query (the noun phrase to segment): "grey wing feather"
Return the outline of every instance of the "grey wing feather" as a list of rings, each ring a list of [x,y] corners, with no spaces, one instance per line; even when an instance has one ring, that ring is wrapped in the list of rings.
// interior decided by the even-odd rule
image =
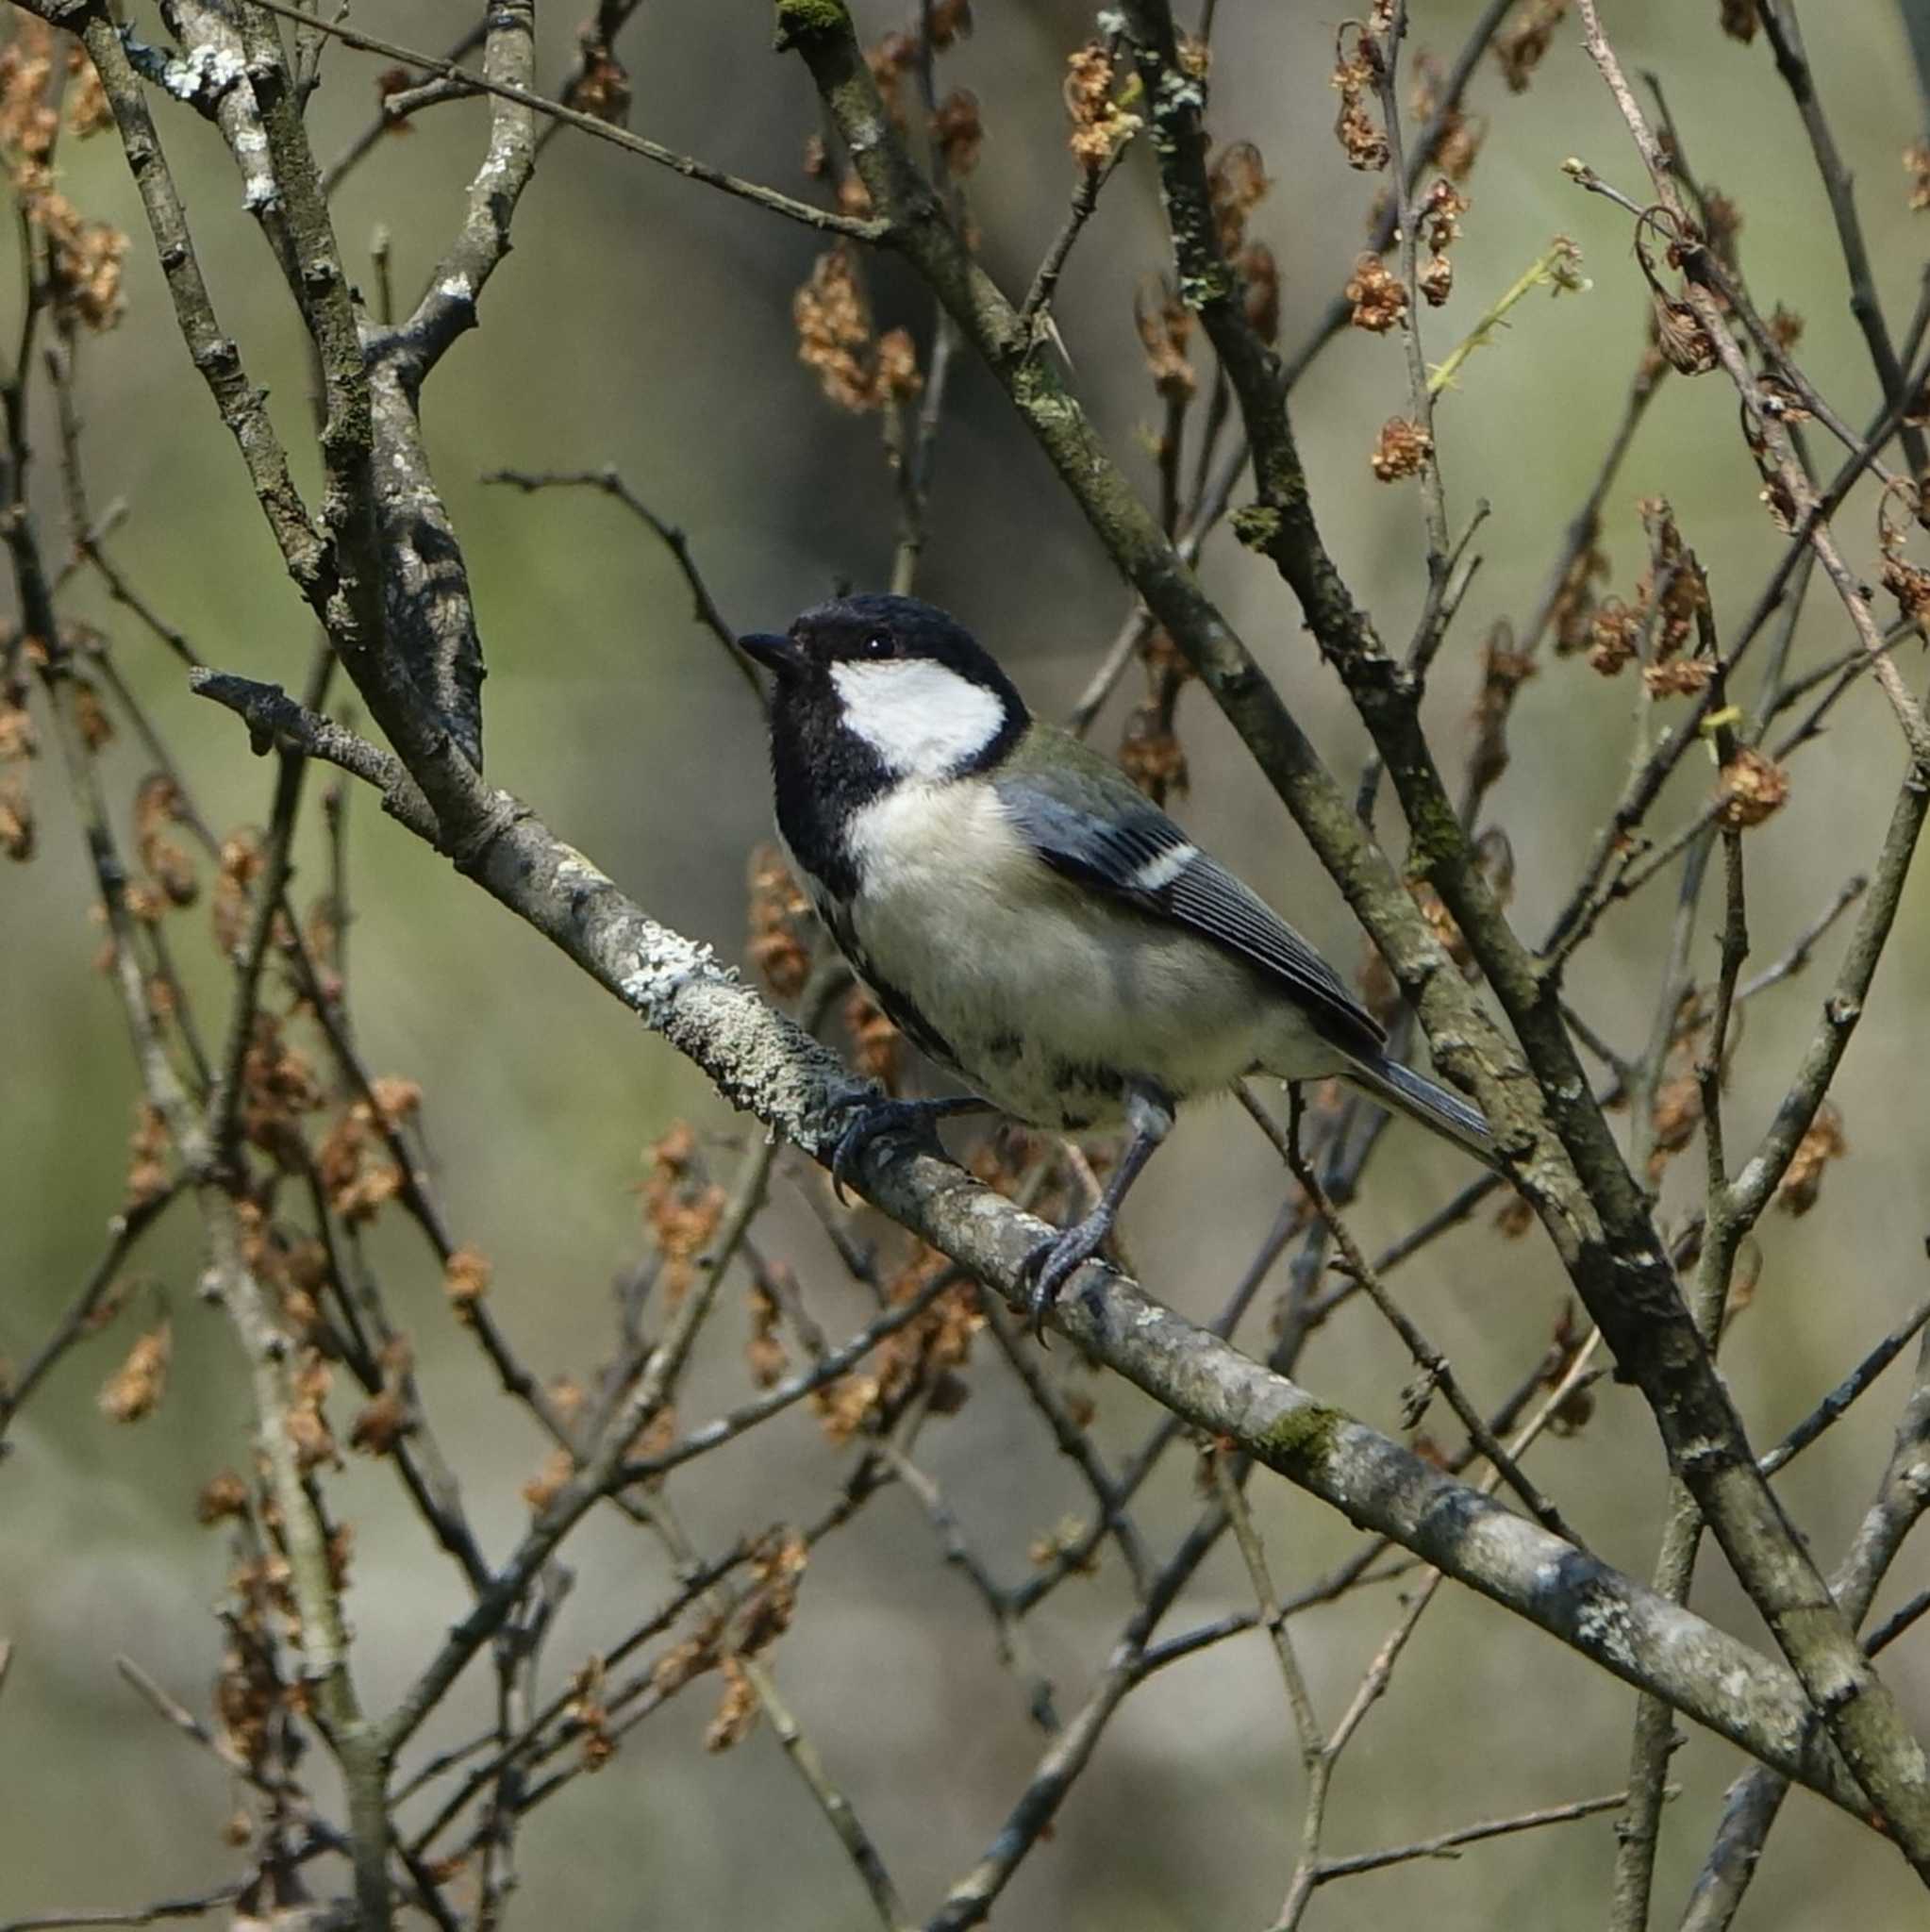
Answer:
[[[1378,1061],[1385,1031],[1356,1000],[1324,959],[1254,892],[1218,862],[1193,848],[1179,826],[1134,790],[1122,774],[1090,754],[1064,780],[1046,770],[1000,774],[993,786],[1008,818],[1048,866],[1146,911],[1188,928],[1261,970],[1299,1002],[1324,1037],[1352,1056]],[[1103,787],[1104,816],[1089,805],[1095,785]],[[1177,864],[1162,863],[1190,854]]]

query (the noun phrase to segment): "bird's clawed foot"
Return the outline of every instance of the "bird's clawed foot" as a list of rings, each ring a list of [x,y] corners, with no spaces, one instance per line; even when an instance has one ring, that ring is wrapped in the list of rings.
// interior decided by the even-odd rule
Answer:
[[[938,1146],[935,1122],[955,1113],[983,1110],[988,1104],[972,1095],[924,1100],[888,1099],[869,1102],[857,1111],[839,1138],[830,1165],[835,1193],[840,1202],[846,1202],[858,1159],[873,1141],[882,1137],[908,1133]]]
[[[1031,1281],[1029,1303],[1032,1330],[1041,1345],[1047,1345],[1044,1324],[1066,1282],[1101,1248],[1111,1232],[1115,1215],[1104,1204],[1073,1225],[1038,1243],[1019,1264],[1019,1279]]]

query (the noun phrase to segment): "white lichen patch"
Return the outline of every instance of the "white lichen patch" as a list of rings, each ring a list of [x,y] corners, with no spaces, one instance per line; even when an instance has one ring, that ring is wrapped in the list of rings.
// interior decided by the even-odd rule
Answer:
[[[1579,1605],[1575,1626],[1580,1643],[1622,1669],[1633,1669],[1638,1661],[1626,1607],[1615,1600],[1589,1591]]]
[[[168,60],[159,72],[160,83],[169,93],[187,103],[212,106],[246,77],[245,62],[238,51],[204,43],[183,57]]]
[[[620,982],[620,991],[626,1001],[652,1028],[661,1031],[679,994],[692,982],[711,976],[716,971],[712,948],[661,931],[639,950],[637,968]],[[594,872],[585,861],[582,869]]]

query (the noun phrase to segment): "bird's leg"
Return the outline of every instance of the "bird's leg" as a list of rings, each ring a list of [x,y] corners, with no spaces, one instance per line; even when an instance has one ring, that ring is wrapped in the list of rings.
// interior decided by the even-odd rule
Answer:
[[[1119,1208],[1130,1188],[1173,1124],[1173,1103],[1154,1087],[1135,1085],[1129,1095],[1127,1116],[1133,1134],[1095,1206],[1082,1220],[1035,1247],[1020,1265],[1021,1278],[1034,1277],[1030,1298],[1033,1330],[1043,1345],[1044,1323],[1066,1281],[1099,1249],[1111,1231]]]
[[[830,1164],[835,1191],[840,1201],[845,1201],[857,1161],[873,1141],[882,1136],[910,1132],[930,1136],[936,1121],[956,1114],[990,1109],[990,1103],[975,1095],[963,1095],[920,1100],[887,1099],[865,1103],[840,1135]]]

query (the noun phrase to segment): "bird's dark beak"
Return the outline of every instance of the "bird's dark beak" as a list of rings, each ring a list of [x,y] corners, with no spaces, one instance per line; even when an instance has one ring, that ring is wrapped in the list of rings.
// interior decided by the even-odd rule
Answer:
[[[804,666],[804,655],[793,640],[785,635],[754,633],[741,636],[738,641],[740,648],[757,664],[780,676],[795,673]]]

